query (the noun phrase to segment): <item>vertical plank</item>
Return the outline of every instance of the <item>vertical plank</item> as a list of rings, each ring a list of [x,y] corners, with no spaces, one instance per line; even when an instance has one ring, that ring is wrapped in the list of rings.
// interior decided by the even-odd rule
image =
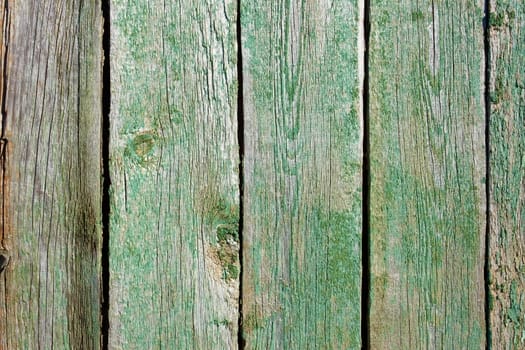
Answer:
[[[248,349],[360,348],[361,233],[361,185],[363,125],[360,88],[362,79],[358,62],[359,24],[362,11],[355,0],[315,1],[277,1],[264,0],[241,2],[245,149],[244,156],[243,275],[242,292],[243,334]]]
[[[370,75],[371,209],[371,349],[421,349],[483,348],[485,343],[484,288],[484,247],[486,226],[485,165],[484,53],[483,36],[484,1],[450,0],[437,1],[423,0],[405,0],[397,2],[378,0],[371,2]]]
[[[2,196],[1,247],[10,260],[0,280],[0,349],[98,349],[100,345],[100,316],[101,188],[100,184],[101,82],[101,17],[99,1],[43,1],[33,0],[15,1],[7,0],[0,5],[3,30],[1,56],[2,69],[1,192]]]
[[[490,314],[492,341],[492,349],[525,349],[525,177],[525,5],[520,0],[495,0],[493,4],[490,23],[491,65],[490,169],[491,173],[490,182],[491,197],[490,214],[490,277],[491,309]]]
[[[111,4],[111,72],[112,96],[110,158],[111,180],[110,255],[110,347],[117,349],[235,349],[237,343],[239,264],[238,258],[239,184],[238,177],[236,43],[235,35],[236,3],[232,0],[203,0],[194,2],[150,0],[127,1],[113,0]]]

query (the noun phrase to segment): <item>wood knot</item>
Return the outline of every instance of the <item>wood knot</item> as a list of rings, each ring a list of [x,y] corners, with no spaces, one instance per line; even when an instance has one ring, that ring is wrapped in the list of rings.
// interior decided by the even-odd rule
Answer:
[[[156,150],[157,136],[154,132],[150,131],[146,131],[137,134],[129,141],[125,151],[125,156],[139,165],[145,167],[147,167],[155,163],[156,155]]]

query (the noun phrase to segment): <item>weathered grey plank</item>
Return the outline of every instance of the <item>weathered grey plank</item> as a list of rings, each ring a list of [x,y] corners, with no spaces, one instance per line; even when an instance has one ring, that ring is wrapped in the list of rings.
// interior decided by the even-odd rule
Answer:
[[[363,123],[361,103],[359,65],[359,19],[361,11],[355,0],[317,1],[262,1],[241,1],[242,42],[244,95],[244,155],[243,276],[242,290],[243,334],[248,349],[360,348],[361,255],[361,184]]]
[[[235,349],[237,344],[239,251],[238,236],[239,206],[238,180],[236,42],[235,35],[236,3],[231,0],[176,1],[146,0],[129,1],[115,0],[111,2],[111,68],[112,100],[110,154],[111,182],[110,255],[110,347],[117,349]]]
[[[484,51],[483,32],[484,2],[461,0],[412,0],[394,1],[379,0],[371,2],[370,77],[371,219],[371,304],[370,333],[372,349],[481,349],[485,346],[484,283],[484,256],[486,224],[485,165]]]
[[[1,206],[1,247],[11,258],[0,280],[0,349],[98,349],[100,345],[100,288],[101,188],[100,184],[101,82],[101,17],[99,1],[58,0],[54,1],[25,0],[21,1],[2,1],[0,16],[3,30],[1,56],[2,79]]]
[[[519,0],[495,0],[493,4],[490,23],[491,67],[490,167],[491,171],[490,182],[491,197],[490,210],[490,277],[491,309],[490,316],[492,349],[525,349],[525,175],[525,4]]]

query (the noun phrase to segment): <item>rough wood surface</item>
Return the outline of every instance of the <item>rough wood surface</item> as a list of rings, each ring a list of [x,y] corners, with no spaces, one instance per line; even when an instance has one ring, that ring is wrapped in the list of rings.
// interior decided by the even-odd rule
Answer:
[[[361,213],[362,125],[358,43],[360,11],[356,1],[276,1],[242,1],[241,14],[244,96],[244,138],[245,142],[244,179],[242,318],[247,349],[360,348],[361,234]]]
[[[236,2],[229,0],[176,1],[144,0],[130,1],[112,0],[111,5],[111,77],[112,92],[110,156],[111,180],[110,257],[110,347],[116,349],[235,349],[237,344],[239,273],[238,249],[239,194],[238,189],[237,100]]]
[[[1,171],[1,250],[10,259],[0,279],[0,349],[98,349],[100,345],[100,288],[101,188],[100,184],[101,82],[101,38],[102,20],[99,1],[43,1],[35,0],[9,1],[0,4],[2,30],[1,49],[2,88]]]
[[[492,349],[525,349],[525,185],[525,4],[520,0],[498,0],[493,2],[490,21],[491,73],[490,162],[490,188],[491,192],[490,219],[490,278],[491,308],[490,321],[491,327]]]
[[[486,217],[485,175],[486,171],[484,87],[483,1],[451,0],[440,1],[420,0],[392,1],[379,0],[371,2],[370,77],[371,207],[371,305],[370,332],[371,349],[480,349],[485,347],[484,272]]]

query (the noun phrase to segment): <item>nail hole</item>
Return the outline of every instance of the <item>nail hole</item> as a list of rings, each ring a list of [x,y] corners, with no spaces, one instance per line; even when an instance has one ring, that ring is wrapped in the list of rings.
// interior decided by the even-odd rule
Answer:
[[[8,252],[0,252],[0,272],[4,272],[3,271],[7,266],[9,263],[9,259],[10,261],[9,255],[6,253]]]

